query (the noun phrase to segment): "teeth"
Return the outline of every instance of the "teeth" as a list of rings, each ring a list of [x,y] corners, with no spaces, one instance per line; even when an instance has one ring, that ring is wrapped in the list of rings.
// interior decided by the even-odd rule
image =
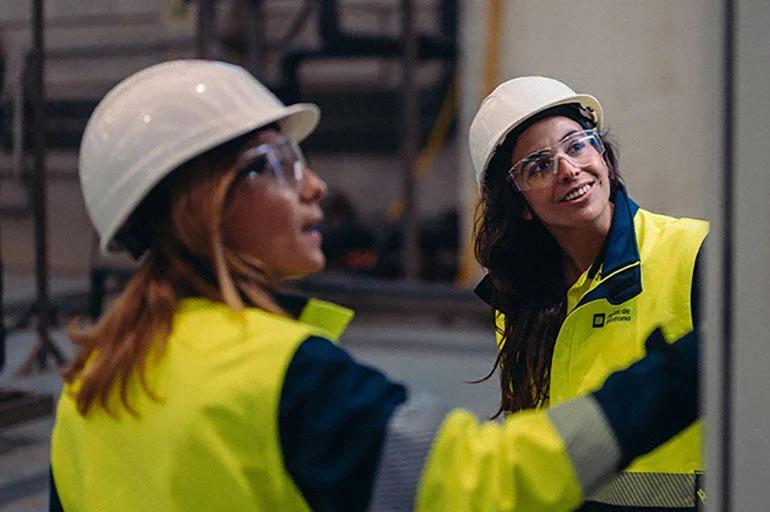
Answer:
[[[564,197],[564,200],[571,200],[581,196],[588,192],[590,188],[590,184],[587,184],[570,193]]]

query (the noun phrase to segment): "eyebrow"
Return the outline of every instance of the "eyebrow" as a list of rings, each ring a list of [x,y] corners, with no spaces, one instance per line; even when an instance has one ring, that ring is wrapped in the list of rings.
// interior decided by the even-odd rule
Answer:
[[[524,157],[522,160],[530,160],[538,157],[544,154],[547,154],[550,149],[559,144],[569,139],[573,135],[587,131],[591,130],[580,130],[572,129],[567,132],[555,143],[549,146],[547,146],[531,153]]]
[[[549,147],[533,152],[526,156],[521,160],[525,161],[529,161],[534,160],[542,156],[545,156],[549,154],[548,148],[549,149],[550,149],[550,145]]]

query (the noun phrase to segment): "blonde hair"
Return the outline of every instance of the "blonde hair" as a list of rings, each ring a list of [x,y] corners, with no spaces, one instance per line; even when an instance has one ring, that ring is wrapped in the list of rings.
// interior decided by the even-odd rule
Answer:
[[[199,156],[173,172],[156,190],[164,190],[162,211],[153,214],[149,245],[138,269],[130,279],[120,295],[94,325],[82,329],[75,321],[70,325],[69,334],[77,348],[76,358],[64,373],[64,380],[69,383],[77,381],[76,394],[77,407],[81,414],[86,414],[96,402],[110,414],[108,402],[113,386],[118,385],[121,404],[133,415],[139,414],[128,401],[129,380],[137,375],[143,389],[152,398],[157,399],[146,383],[146,361],[151,350],[163,351],[172,326],[174,311],[179,299],[188,296],[198,296],[224,303],[233,308],[256,307],[278,314],[285,314],[272,297],[273,280],[262,264],[252,257],[236,253],[225,244],[222,233],[222,218],[235,178],[235,157],[241,144],[230,143]]]

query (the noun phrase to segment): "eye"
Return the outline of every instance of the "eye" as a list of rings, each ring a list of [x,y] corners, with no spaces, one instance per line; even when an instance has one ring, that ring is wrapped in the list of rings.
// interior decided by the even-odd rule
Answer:
[[[260,175],[264,173],[265,167],[265,161],[264,157],[260,157],[246,165],[239,170],[237,174],[239,180],[243,179],[254,180]]]
[[[566,151],[568,155],[573,156],[581,154],[585,149],[587,144],[587,140],[586,136],[581,138],[569,141],[568,142]]]
[[[540,157],[528,161],[524,164],[523,171],[523,175],[527,178],[535,178],[541,176],[547,172],[551,164],[551,158],[545,157]]]

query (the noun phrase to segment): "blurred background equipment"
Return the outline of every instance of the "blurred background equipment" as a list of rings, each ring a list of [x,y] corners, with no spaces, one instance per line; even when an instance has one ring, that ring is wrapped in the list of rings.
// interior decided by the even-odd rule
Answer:
[[[49,304],[56,320],[51,337],[66,356],[69,347],[60,327],[73,313],[98,313],[133,266],[125,258],[99,255],[77,188],[77,151],[84,124],[99,98],[124,77],[155,62],[199,55],[242,62],[284,99],[293,96],[318,103],[323,111],[322,125],[304,146],[311,163],[335,191],[346,195],[359,227],[374,239],[374,268],[367,252],[347,260],[355,269],[336,269],[310,283],[296,283],[295,288],[341,298],[361,310],[358,329],[347,342],[362,356],[416,385],[429,388],[453,403],[473,407],[495,392],[461,384],[484,374],[494,350],[493,333],[480,329],[488,314],[468,292],[449,281],[424,284],[459,267],[468,286],[478,272],[469,249],[476,189],[466,146],[467,123],[492,84],[519,75],[555,76],[579,90],[594,90],[606,108],[607,122],[623,146],[623,173],[635,198],[654,210],[711,219],[707,353],[710,465],[707,488],[717,499],[707,501],[708,510],[762,510],[769,496],[760,481],[770,462],[764,426],[770,421],[762,405],[768,354],[761,343],[768,328],[768,223],[755,220],[767,216],[764,126],[768,117],[768,4],[743,0],[628,0],[542,1],[340,0],[333,2],[294,0],[46,0],[45,5],[45,152]],[[0,20],[5,59],[4,93],[0,98],[0,276],[6,341],[0,387],[56,393],[60,382],[54,370],[21,379],[15,374],[38,341],[33,307],[37,300],[34,206],[33,0],[2,1]],[[26,500],[39,500],[24,509],[45,510],[48,424],[43,420],[1,432],[0,508]],[[403,216],[410,210],[412,242],[419,249],[408,258],[421,280],[405,281]],[[404,120],[404,72],[412,74],[412,106],[418,113]],[[407,208],[404,186],[412,172],[425,175],[413,183],[412,208]],[[401,157],[406,130],[415,130],[409,161]],[[451,373],[426,372],[426,361]],[[459,242],[451,239],[455,211]],[[466,248],[459,266],[457,246]]]
[[[331,192],[322,205],[325,214],[324,223],[322,248],[327,260],[327,270],[366,274],[373,275],[378,259],[377,248],[373,234],[361,224],[356,210],[348,197],[343,192]]]
[[[36,299],[32,308],[37,319],[36,342],[18,371],[22,375],[28,374],[36,364],[38,370],[46,369],[49,354],[56,364],[63,364],[64,358],[49,336],[49,321],[51,317],[48,291],[47,238],[46,230],[47,220],[45,204],[45,153],[44,124],[45,119],[44,106],[45,91],[43,83],[44,49],[44,34],[43,29],[44,19],[43,0],[36,0],[32,3],[33,37],[31,54],[35,72],[32,84],[34,103],[34,120],[37,130],[35,140],[36,157],[35,162],[33,203],[35,223],[35,255]],[[20,390],[0,388],[0,428],[6,427],[48,415],[53,411],[53,396]],[[0,364],[0,373],[4,368],[6,357],[6,332],[4,313],[3,294],[0,290]],[[0,44],[0,98],[2,91],[5,58]],[[0,289],[3,285],[3,260],[0,256]]]

